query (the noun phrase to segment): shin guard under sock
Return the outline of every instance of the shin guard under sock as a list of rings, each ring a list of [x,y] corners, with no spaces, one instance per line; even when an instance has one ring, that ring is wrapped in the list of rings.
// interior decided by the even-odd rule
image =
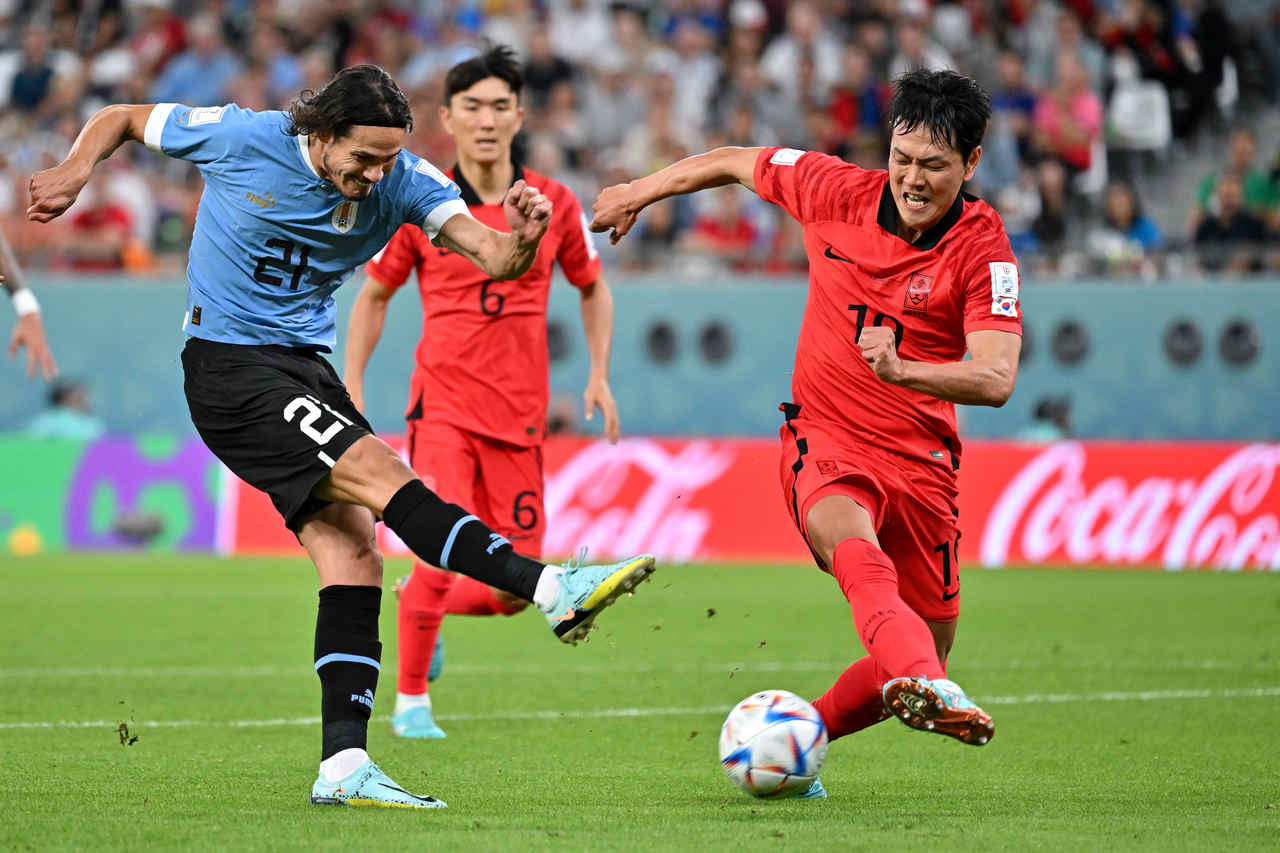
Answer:
[[[320,589],[314,648],[315,667],[322,686],[322,761],[345,749],[366,747],[368,722],[372,711],[380,666],[381,645],[378,639],[378,620],[382,589],[370,586],[331,585]]]
[[[429,564],[456,571],[528,600],[532,600],[544,564],[516,553],[509,542],[459,506],[445,503],[419,480],[412,480],[404,485],[389,501],[383,512],[383,520],[420,559]]]
[[[924,620],[903,601],[899,594],[897,571],[886,554],[866,539],[850,538],[841,542],[835,549],[832,572],[850,604],[857,632],[867,651],[889,678],[922,676],[929,679],[944,677],[944,671],[939,662],[933,636]]]

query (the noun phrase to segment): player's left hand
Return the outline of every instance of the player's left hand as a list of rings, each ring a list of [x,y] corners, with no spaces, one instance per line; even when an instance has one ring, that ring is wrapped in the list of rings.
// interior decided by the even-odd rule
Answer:
[[[593,419],[595,409],[599,409],[605,418],[605,434],[610,444],[616,444],[620,437],[620,426],[616,403],[612,394],[607,380],[603,378],[591,378],[584,392],[585,419],[589,421]]]
[[[506,195],[503,205],[507,222],[516,238],[523,243],[538,243],[547,230],[552,212],[552,202],[536,188],[530,186],[522,179],[515,182]]]
[[[634,226],[639,212],[632,198],[633,191],[631,182],[607,187],[600,191],[593,206],[593,218],[589,225],[590,231],[598,233],[609,231],[611,244],[617,244],[630,230]]]
[[[896,351],[895,333],[892,328],[880,326],[869,326],[863,328],[857,342],[864,358],[882,381],[897,384],[903,376],[903,364]]]
[[[26,348],[28,378],[35,378],[37,365],[44,379],[51,380],[57,376],[58,370],[47,340],[39,312],[27,314],[17,320],[8,350],[10,358],[15,358],[20,348]]]

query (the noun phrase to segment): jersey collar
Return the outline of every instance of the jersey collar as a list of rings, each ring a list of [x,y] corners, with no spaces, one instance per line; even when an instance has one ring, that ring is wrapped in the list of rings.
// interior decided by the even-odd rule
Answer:
[[[323,179],[316,169],[309,155],[309,136],[306,134],[298,134],[296,138],[298,143],[301,158],[306,167],[316,178]]]
[[[944,217],[921,236],[916,242],[907,244],[913,248],[921,250],[933,250],[944,236],[961,218],[965,201],[978,201],[976,197],[961,191]],[[890,184],[887,180],[881,195],[877,216],[877,221],[880,226],[891,233],[897,236],[900,219]]]
[[[477,206],[483,206],[484,202],[480,198],[475,190],[465,178],[458,164],[456,162],[450,169],[450,174],[460,191],[462,200],[468,207]],[[525,178],[522,167],[518,164],[514,164],[512,184]]]

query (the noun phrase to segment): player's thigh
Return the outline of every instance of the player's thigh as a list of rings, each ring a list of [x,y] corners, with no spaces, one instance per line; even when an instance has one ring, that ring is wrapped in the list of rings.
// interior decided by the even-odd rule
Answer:
[[[541,554],[545,532],[544,485],[542,451],[540,447],[521,447],[487,439],[478,443],[480,477],[477,492],[479,515],[494,529],[512,542],[517,551],[533,555]]]
[[[375,519],[372,512],[365,507],[341,503],[332,503],[299,520],[297,532],[299,540],[315,564],[321,587],[333,585],[381,586],[383,561],[376,545]]]
[[[479,473],[477,455],[472,438],[469,434],[450,425],[411,421],[408,438],[410,465],[427,486],[444,501],[456,504],[478,515],[476,489]]]
[[[324,507],[325,501],[312,497],[313,490],[330,476],[333,467],[346,451],[373,431],[355,407],[327,361],[313,352],[279,347],[238,346],[191,338],[183,350],[184,389],[193,423],[209,449],[240,478],[269,495],[288,526],[296,530],[298,520]]]
[[[876,530],[882,521],[886,498],[872,460],[845,445],[826,432],[800,420],[789,420],[782,430],[782,452],[780,462],[780,476],[784,499],[789,513],[821,568],[829,568],[835,548],[840,542],[852,537],[865,538],[878,545]]]
[[[960,581],[956,555],[958,527],[955,501],[948,496],[946,487],[898,481],[898,488],[890,489],[888,514],[879,532],[882,549],[894,562],[899,578],[899,593],[904,602],[928,622],[948,623],[957,620],[960,608]]]

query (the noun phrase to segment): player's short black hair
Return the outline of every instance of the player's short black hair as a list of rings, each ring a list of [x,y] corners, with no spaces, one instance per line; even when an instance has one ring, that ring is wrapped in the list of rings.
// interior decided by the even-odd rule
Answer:
[[[290,123],[286,131],[290,135],[323,133],[336,139],[344,137],[352,126],[400,127],[410,131],[413,126],[412,113],[405,94],[387,72],[375,65],[358,65],[341,70],[318,92],[309,89],[302,91],[289,107]]]
[[[524,81],[521,65],[514,50],[506,45],[496,44],[488,47],[479,55],[459,63],[450,68],[445,77],[444,104],[448,106],[453,96],[459,92],[464,91],[482,80],[493,77],[506,82],[518,100],[522,90]]]
[[[934,71],[918,68],[902,75],[893,82],[893,93],[888,112],[888,126],[891,133],[900,130],[909,133],[922,126],[928,129],[934,144],[947,146],[957,151],[965,162],[983,139],[992,111],[989,95],[975,80],[948,70]]]

